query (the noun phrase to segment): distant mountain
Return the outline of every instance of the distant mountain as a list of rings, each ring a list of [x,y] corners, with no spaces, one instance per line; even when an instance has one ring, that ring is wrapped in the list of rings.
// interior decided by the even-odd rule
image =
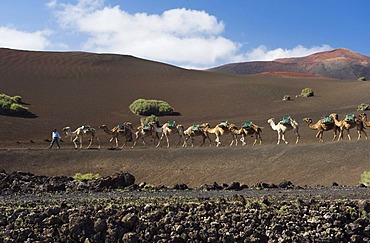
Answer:
[[[246,75],[246,74],[269,73],[283,72],[284,73],[298,73],[310,75],[314,75],[338,79],[356,80],[360,77],[370,78],[370,57],[342,48],[332,50],[313,54],[305,57],[293,58],[287,58],[277,59],[273,61],[262,61],[238,63],[228,64],[210,69],[212,71],[226,73],[230,73]]]

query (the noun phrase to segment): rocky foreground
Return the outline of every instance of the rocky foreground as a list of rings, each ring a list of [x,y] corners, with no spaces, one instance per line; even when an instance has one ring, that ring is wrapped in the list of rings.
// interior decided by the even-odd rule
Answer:
[[[199,188],[189,188],[183,184],[170,188],[163,186],[152,186],[141,183],[136,186],[134,176],[127,173],[118,173],[114,175],[89,181],[76,181],[69,177],[51,177],[37,176],[29,173],[15,172],[9,174],[3,171],[0,175],[0,242],[318,242],[370,242],[370,189],[363,186],[347,187],[336,185],[330,187],[300,188],[287,181],[277,185],[259,183],[250,187],[236,183],[230,185],[222,184],[203,185]]]

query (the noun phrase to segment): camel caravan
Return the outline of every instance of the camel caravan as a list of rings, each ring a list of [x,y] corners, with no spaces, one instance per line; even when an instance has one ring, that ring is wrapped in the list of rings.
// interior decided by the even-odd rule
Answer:
[[[202,138],[201,147],[208,141],[208,145],[212,146],[211,134],[214,138],[215,146],[218,147],[222,145],[221,139],[230,133],[231,139],[229,146],[238,146],[238,141],[240,141],[242,146],[248,145],[246,141],[247,137],[254,137],[253,145],[257,144],[262,145],[262,133],[263,127],[259,126],[252,121],[242,123],[240,128],[233,124],[226,121],[222,121],[214,127],[211,127],[209,123],[196,124],[192,125],[185,129],[183,125],[178,124],[174,121],[169,121],[161,125],[157,122],[142,123],[135,129],[131,122],[125,122],[117,125],[110,129],[104,124],[98,127],[110,136],[109,142],[111,143],[113,149],[121,149],[131,142],[131,148],[137,147],[137,142],[141,142],[145,146],[161,147],[164,143],[167,148],[171,147],[170,141],[170,137],[177,137],[178,141],[175,147],[188,147],[190,142],[190,146],[194,148],[194,141],[197,136]],[[324,132],[329,131],[333,131],[333,136],[332,141],[338,140],[342,141],[345,131],[349,140],[351,140],[350,129],[357,128],[357,139],[360,140],[363,134],[367,141],[366,127],[370,127],[370,121],[367,120],[367,116],[364,112],[357,116],[353,115],[347,115],[339,121],[338,114],[333,113],[323,117],[314,123],[312,118],[307,117],[302,120],[307,123],[309,129],[316,130],[316,137],[320,142],[324,142],[323,137]],[[74,145],[75,149],[83,149],[83,139],[88,138],[89,143],[87,148],[91,148],[92,144],[96,141],[98,150],[100,147],[100,142],[96,134],[96,129],[87,125],[83,125],[72,131],[71,127],[64,127],[63,130],[66,136],[70,138]],[[295,145],[299,143],[300,138],[298,122],[290,116],[286,116],[277,122],[272,117],[266,121],[277,134],[277,145],[282,141],[286,144],[290,143],[285,138],[285,134],[292,130],[296,137]],[[122,145],[119,144],[121,138],[123,141]]]

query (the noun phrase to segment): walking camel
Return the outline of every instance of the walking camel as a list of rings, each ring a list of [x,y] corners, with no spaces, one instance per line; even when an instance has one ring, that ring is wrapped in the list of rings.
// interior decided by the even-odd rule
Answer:
[[[368,139],[367,133],[366,133],[364,125],[362,121],[363,120],[361,120],[353,115],[351,118],[347,118],[348,114],[345,119],[344,117],[342,120],[338,120],[338,114],[334,113],[330,114],[330,116],[334,121],[336,126],[338,126],[340,130],[338,141],[341,141],[343,138],[343,133],[345,129],[347,132],[348,139],[351,140],[350,131],[350,129],[355,128],[356,126],[358,135],[358,141],[361,137],[361,133],[364,133],[366,140]]]
[[[314,130],[316,130],[318,131],[316,135],[320,142],[324,142],[323,137],[324,130],[325,131],[333,130],[333,134],[334,133],[332,141],[334,141],[337,137],[337,133],[339,129],[339,127],[335,125],[335,124],[333,119],[329,117],[330,120],[326,119],[328,118],[323,118],[314,123],[313,122],[311,118],[304,118],[303,121],[305,121],[308,125],[308,127]]]
[[[112,136],[109,142],[115,141],[116,147],[117,149],[119,146],[119,137],[121,136],[125,138],[125,140],[121,148],[123,148],[127,143],[128,142],[133,140],[133,135],[135,132],[134,130],[131,122],[124,122],[123,124],[117,125],[111,129],[108,129],[107,125],[102,125],[98,127],[103,130],[106,133]]]
[[[203,123],[205,124],[197,125],[193,125],[186,129],[184,132],[185,139],[184,140],[183,147],[187,147],[188,143],[187,142],[191,137],[191,144],[192,148],[194,146],[193,141],[194,143],[194,137],[198,136],[202,136],[202,143],[199,145],[202,146],[205,142],[206,138],[208,138],[211,147],[211,143],[212,143],[208,133],[206,132],[206,128],[210,126],[209,125],[208,123]]]
[[[179,140],[176,146],[177,146],[180,144],[184,137],[184,129],[182,125],[175,125],[177,124],[173,121],[169,122],[167,122],[163,124],[162,129],[162,134],[156,147],[159,147],[163,138],[166,138],[167,146],[168,147],[170,147],[169,136],[169,135],[174,134],[178,134],[179,136]]]
[[[162,127],[159,126],[158,123],[151,123],[147,124],[141,124],[141,125],[137,127],[137,129],[135,133],[135,141],[133,147],[135,147],[138,140],[141,139],[144,145],[145,146],[146,146],[145,139],[147,137],[151,137],[154,145],[155,145],[156,141],[156,139],[159,140],[159,134],[163,133],[162,132]]]
[[[275,118],[271,118],[267,121],[270,125],[273,130],[277,131],[278,137],[277,145],[278,144],[280,144],[280,141],[282,140],[286,143],[284,144],[288,144],[288,141],[285,140],[285,133],[288,131],[293,130],[296,135],[296,144],[298,144],[300,138],[299,131],[299,126],[297,122],[293,119],[290,117],[286,117],[282,119],[284,120],[283,121],[279,121],[276,125],[274,119]]]
[[[81,126],[76,129],[73,133],[70,127],[64,127],[63,130],[67,136],[70,136],[73,143],[74,143],[75,149],[78,149],[77,142],[78,141],[80,145],[80,150],[83,146],[83,137],[86,136],[90,136],[90,142],[88,146],[87,145],[87,150],[92,144],[94,139],[96,139],[98,143],[98,149],[100,149],[100,142],[97,136],[96,135],[96,130],[88,125],[84,125],[86,126]]]
[[[230,124],[226,121],[218,124],[213,128],[211,128],[208,123],[204,123],[208,125],[204,127],[206,132],[211,134],[215,134],[216,138],[215,140],[216,144],[216,148],[217,147],[221,145],[221,141],[220,140],[221,136],[227,134],[231,133],[230,128],[235,126],[234,124]],[[233,140],[230,145],[230,147],[233,143]],[[234,135],[232,133],[232,135],[234,139]]]
[[[262,127],[260,127],[257,125],[251,122],[248,125],[243,127],[243,126],[239,129],[235,126],[230,128],[231,131],[234,136],[233,140],[231,144],[232,145],[235,140],[235,144],[237,145],[237,135],[242,135],[242,138],[239,140],[242,142],[242,146],[244,146],[248,143],[245,142],[245,138],[248,136],[255,136],[255,139],[253,145],[255,145],[258,141],[261,146],[262,142],[262,138],[261,135],[262,131]]]

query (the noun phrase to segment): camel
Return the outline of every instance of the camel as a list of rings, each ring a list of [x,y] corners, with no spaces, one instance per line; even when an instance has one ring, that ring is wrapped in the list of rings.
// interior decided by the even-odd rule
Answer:
[[[235,140],[235,144],[237,145],[237,135],[242,135],[242,138],[239,140],[242,142],[242,146],[244,146],[248,143],[245,142],[245,137],[255,135],[255,139],[253,145],[254,145],[259,141],[260,146],[262,143],[262,139],[261,135],[262,131],[262,127],[260,127],[253,123],[249,123],[247,127],[243,127],[243,126],[239,129],[235,126],[231,127],[230,129],[233,134],[234,134],[234,138],[231,144],[232,145]]]
[[[334,133],[332,141],[334,141],[337,137],[337,132],[339,129],[339,127],[337,127],[331,117],[330,120],[331,121],[327,121],[326,122],[327,118],[323,118],[319,120],[314,124],[311,118],[304,118],[303,121],[305,121],[308,125],[308,127],[314,130],[318,130],[316,136],[319,140],[320,142],[324,142],[323,137],[323,132],[326,131],[333,130]]]
[[[355,128],[356,126],[358,135],[358,141],[361,137],[361,133],[364,133],[366,140],[368,139],[367,134],[365,130],[364,124],[363,124],[362,120],[358,118],[353,116],[353,120],[345,118],[341,120],[338,120],[338,114],[334,113],[330,114],[330,116],[334,121],[336,126],[338,126],[340,130],[338,141],[341,141],[343,138],[343,131],[346,130],[347,132],[348,139],[351,140],[350,131],[350,129]]]
[[[221,145],[220,137],[223,135],[231,133],[231,127],[235,127],[235,125],[233,124],[231,124],[226,121],[225,121],[218,124],[213,128],[210,127],[208,123],[205,123],[205,128],[204,128],[207,133],[215,134],[216,138],[215,140],[216,144],[216,148],[217,147]],[[233,140],[230,145],[231,147],[233,143]],[[232,134],[233,138],[234,140],[234,134]]]
[[[363,123],[364,124],[368,127],[370,127],[370,121],[367,120],[367,114],[365,113],[361,113],[359,116],[359,117]]]
[[[116,147],[117,149],[119,146],[119,136],[123,136],[125,139],[125,141],[121,147],[122,149],[125,145],[126,147],[127,142],[132,141],[133,139],[133,135],[135,132],[132,126],[132,123],[128,122],[124,122],[123,124],[117,125],[111,129],[107,129],[109,128],[105,125],[102,125],[98,127],[101,129],[106,133],[112,136],[109,142],[115,141]]]
[[[80,150],[83,146],[82,142],[84,136],[90,136],[90,142],[88,146],[86,147],[89,148],[92,144],[94,139],[96,139],[98,143],[98,149],[100,149],[100,142],[98,138],[97,136],[96,138],[96,130],[93,128],[87,125],[83,126],[81,126],[76,129],[73,133],[70,127],[64,127],[63,130],[67,136],[70,136],[73,143],[74,143],[75,149],[77,149],[78,148],[77,143],[78,140],[80,144]]]
[[[282,119],[287,121],[281,121],[276,124],[275,123],[274,118],[271,118],[267,121],[270,125],[273,130],[277,131],[278,135],[278,139],[277,144],[280,144],[280,140],[282,140],[286,143],[284,144],[288,144],[288,141],[285,140],[285,133],[288,131],[293,130],[296,135],[296,144],[298,144],[300,138],[299,131],[299,126],[297,122],[293,119],[290,117],[286,117]]]
[[[205,124],[197,125],[193,125],[186,129],[184,132],[185,139],[184,140],[183,147],[187,147],[188,143],[187,142],[191,137],[191,144],[192,148],[194,146],[193,141],[194,143],[194,137],[197,136],[202,136],[202,142],[200,146],[202,146],[205,142],[206,138],[208,138],[211,147],[211,143],[212,143],[208,133],[207,134],[206,129],[207,125],[209,128],[209,124],[207,123],[203,123]]]
[[[150,123],[148,124],[141,124],[141,125],[137,127],[137,129],[135,133],[135,139],[136,137],[133,147],[134,147],[139,139],[141,138],[144,145],[145,146],[146,146],[145,139],[147,137],[152,137],[153,144],[155,144],[157,138],[159,141],[159,136],[158,134],[162,133],[162,128],[157,124],[159,123]]]
[[[168,147],[170,147],[169,136],[169,135],[174,134],[178,134],[179,136],[179,141],[177,145],[175,146],[177,146],[180,144],[184,137],[184,129],[182,125],[175,125],[177,124],[173,121],[164,123],[162,127],[162,134],[156,147],[159,147],[164,137],[166,138],[167,146]]]

